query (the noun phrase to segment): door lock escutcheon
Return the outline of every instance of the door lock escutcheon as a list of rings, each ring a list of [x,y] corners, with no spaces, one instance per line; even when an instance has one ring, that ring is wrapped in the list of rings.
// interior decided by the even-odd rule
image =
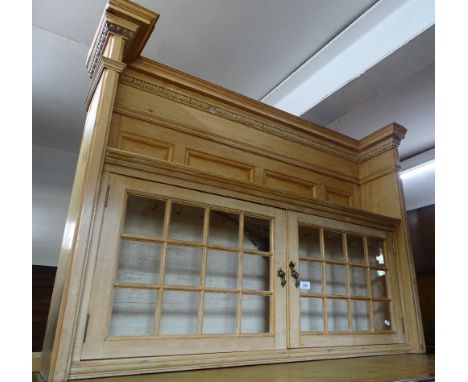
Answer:
[[[280,277],[281,281],[281,286],[284,287],[286,283],[286,274],[281,268],[277,271],[277,275]]]
[[[295,270],[295,264],[292,260],[289,264],[289,267],[291,271],[291,275],[295,280],[295,284],[296,288],[298,288],[300,284],[300,277],[299,273]]]

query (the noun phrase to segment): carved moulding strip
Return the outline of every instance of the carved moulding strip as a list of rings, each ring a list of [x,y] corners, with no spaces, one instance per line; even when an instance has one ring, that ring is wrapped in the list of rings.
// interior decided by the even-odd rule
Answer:
[[[206,173],[202,171],[182,165],[153,158],[139,154],[130,153],[126,151],[113,148],[106,148],[105,163],[126,168],[169,177],[173,179],[189,180],[191,189],[196,189],[196,184],[211,185],[218,191],[214,193],[222,192],[225,197],[226,191],[236,193],[235,198],[241,198],[245,195],[256,198],[255,200],[247,198],[245,200],[256,202],[260,199],[262,204],[270,204],[274,206],[279,203],[281,208],[296,210],[302,212],[305,208],[311,213],[326,217],[331,213],[335,220],[340,220],[348,222],[352,220],[356,224],[366,225],[385,230],[391,230],[400,223],[401,220],[350,207],[342,206],[323,200],[308,196],[304,196],[289,192],[270,188],[260,184],[222,177],[218,175]],[[203,190],[207,192],[213,191]]]
[[[363,153],[358,156],[358,162],[361,163],[386,151],[396,149],[399,147],[400,142],[398,141],[393,141],[389,142],[379,146],[372,150],[369,150]]]
[[[114,33],[122,36],[128,40],[125,45],[124,52],[124,57],[131,41],[136,35],[136,29],[132,30],[124,27],[106,18],[106,14],[105,14],[99,31],[95,40],[92,52],[88,60],[87,65],[88,73],[91,78],[99,71],[95,70],[98,68],[100,60],[102,56],[104,48],[108,38],[109,33]]]
[[[285,139],[331,154],[356,163],[360,162],[358,154],[340,148],[311,138],[306,138],[291,131],[287,131],[235,112],[214,105],[202,100],[191,97],[159,85],[142,80],[128,75],[124,73],[120,78],[121,83],[171,100],[218,116],[279,137]]]

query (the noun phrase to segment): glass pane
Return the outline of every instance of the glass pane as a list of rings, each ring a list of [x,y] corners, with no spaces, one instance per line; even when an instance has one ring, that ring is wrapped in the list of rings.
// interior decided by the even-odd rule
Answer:
[[[203,329],[203,333],[236,333],[236,320],[237,298],[237,294],[233,293],[212,293],[206,292],[204,299],[204,310]]]
[[[324,230],[324,240],[325,258],[329,259],[336,260],[344,261],[342,234],[337,232],[328,231]]]
[[[383,242],[377,239],[368,238],[367,241],[369,264],[372,266],[383,266],[385,261],[384,260],[384,255]]]
[[[372,295],[374,297],[387,297],[386,278],[386,272],[382,270],[370,270],[371,277]]]
[[[174,203],[172,206],[169,233],[169,238],[175,240],[180,240],[192,242],[203,242],[203,236],[204,214],[204,208],[185,205]]]
[[[321,258],[320,245],[320,230],[316,228],[304,226],[299,225],[299,256],[305,256],[317,258]]]
[[[197,247],[179,246],[168,245],[167,248],[164,284],[169,285],[187,285],[196,286],[200,285],[200,274],[202,254],[202,248]]]
[[[238,257],[238,253],[215,250],[209,250],[206,265],[206,276],[205,285],[206,287],[227,288],[237,288]]]
[[[166,291],[163,292],[162,306],[159,333],[160,335],[174,334],[192,334],[197,333],[198,309],[200,293],[199,292],[173,291]]]
[[[155,306],[157,294],[157,290],[122,288],[115,288],[114,291],[111,319],[109,331],[109,336],[144,335],[148,335],[152,334],[155,311]]]
[[[244,249],[249,250],[254,250],[263,251],[267,252],[270,251],[270,221],[268,220],[245,216],[244,219]]]
[[[347,295],[346,274],[346,267],[344,266],[332,264],[326,264],[326,291],[327,295]]]
[[[269,296],[247,295],[242,295],[242,308],[241,331],[243,333],[262,333],[269,332]]]
[[[242,289],[269,290],[270,270],[270,261],[269,257],[257,255],[251,255],[243,254],[243,278]]]
[[[127,202],[124,227],[123,232],[129,234],[130,234],[161,238],[163,236],[164,214],[166,202],[154,199],[136,196],[132,195],[128,195]]]
[[[159,283],[159,277],[160,261],[162,245],[158,243],[153,243],[123,240],[122,239],[120,247],[119,266],[118,264],[117,280],[126,282],[139,283],[150,283],[155,284]]]
[[[386,302],[381,302],[373,301],[374,316],[375,330],[380,331],[391,330],[391,322],[390,307],[390,303]]]
[[[211,245],[218,245],[226,247],[237,248],[239,247],[239,215],[220,211],[211,210],[210,213],[209,225],[208,244]]]
[[[323,331],[323,304],[322,299],[318,298],[307,298],[301,297],[300,302],[300,319],[301,331]]]
[[[350,280],[351,296],[368,296],[367,289],[367,269],[363,268],[354,267],[350,267]]]
[[[339,299],[327,299],[328,324],[328,331],[348,331],[347,301]]]
[[[370,330],[369,315],[369,301],[363,301],[353,300],[352,303],[352,319],[353,331],[365,331]]]
[[[306,293],[322,293],[322,280],[321,263],[319,262],[304,261],[300,261],[300,265],[299,272],[301,277],[301,281],[310,282],[310,289],[306,289],[303,287],[301,287],[301,292]]]
[[[347,242],[348,258],[348,262],[356,264],[365,264],[365,259],[363,239],[362,237],[349,234],[347,234]]]

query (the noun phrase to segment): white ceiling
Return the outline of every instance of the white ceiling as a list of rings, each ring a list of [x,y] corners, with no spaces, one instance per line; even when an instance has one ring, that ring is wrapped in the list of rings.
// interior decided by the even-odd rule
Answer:
[[[360,139],[379,128],[395,121],[406,127],[408,132],[400,147],[400,154],[403,159],[416,154],[435,145],[434,126],[434,90],[435,27],[431,27],[364,73],[318,104],[304,114],[303,118],[322,124],[330,128],[355,138]]]
[[[152,35],[142,55],[258,100],[372,5],[377,0],[355,0],[351,1],[333,0],[320,1],[300,0],[284,0],[140,0],[141,4],[161,14]],[[83,102],[89,82],[84,67],[85,59],[105,4],[105,0],[44,0],[33,2],[33,143],[74,152],[78,152],[84,118]]]
[[[156,27],[143,52],[144,56],[253,98],[261,99],[319,52],[324,49],[370,8],[391,4],[400,8],[408,3],[417,4],[420,0],[138,0],[141,4],[160,14]],[[54,265],[58,255],[76,158],[80,146],[85,117],[83,104],[90,82],[85,69],[86,56],[105,4],[105,0],[42,0],[32,2],[32,74],[33,208],[33,263]],[[359,139],[391,121],[399,122],[409,129],[401,148],[404,158],[434,145],[434,27],[414,39],[332,94],[323,94],[320,102],[303,116]],[[418,199],[420,188],[412,182],[410,193]],[[423,3],[433,7],[433,0],[427,0]]]

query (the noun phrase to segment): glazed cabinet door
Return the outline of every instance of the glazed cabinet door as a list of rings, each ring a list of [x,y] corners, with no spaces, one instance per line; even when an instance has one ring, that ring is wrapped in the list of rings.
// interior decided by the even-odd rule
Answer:
[[[224,352],[286,348],[286,291],[276,273],[279,268],[286,269],[285,212],[274,208],[172,186],[111,174],[98,246],[89,307],[87,329],[81,355],[82,359],[114,358]]]
[[[404,343],[399,292],[393,248],[393,237],[391,233],[343,222],[288,211],[288,270],[294,279],[289,284],[289,313],[290,331],[289,346],[293,348],[331,346],[347,346]]]

